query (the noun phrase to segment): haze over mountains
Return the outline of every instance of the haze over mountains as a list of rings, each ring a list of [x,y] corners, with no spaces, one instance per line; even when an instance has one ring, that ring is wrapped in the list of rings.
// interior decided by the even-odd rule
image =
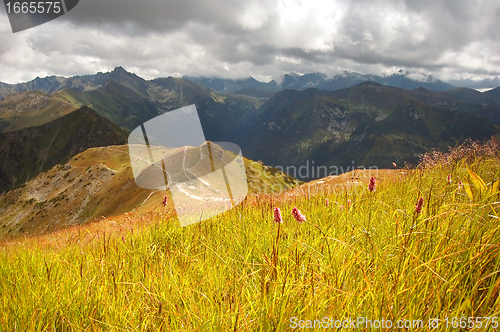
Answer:
[[[270,92],[274,92],[286,89],[303,90],[309,88],[314,88],[333,91],[346,88],[368,81],[379,83],[385,85],[410,89],[415,89],[421,87],[431,90],[440,91],[445,91],[455,88],[451,85],[439,80],[434,80],[430,76],[426,82],[412,80],[402,73],[402,72],[388,76],[366,75],[346,71],[341,75],[337,75],[331,78],[322,73],[294,74],[284,74],[282,82],[278,84],[274,80],[267,83],[260,82],[251,77],[247,79],[233,80],[228,79],[197,77],[184,77],[188,79],[223,93],[233,93],[250,89],[255,91]]]

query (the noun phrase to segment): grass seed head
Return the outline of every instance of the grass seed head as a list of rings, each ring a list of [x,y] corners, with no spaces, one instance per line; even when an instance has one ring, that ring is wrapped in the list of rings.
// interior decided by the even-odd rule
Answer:
[[[423,206],[424,201],[423,197],[419,197],[421,198],[418,200],[416,207],[415,205],[415,210],[416,214],[420,214]]]

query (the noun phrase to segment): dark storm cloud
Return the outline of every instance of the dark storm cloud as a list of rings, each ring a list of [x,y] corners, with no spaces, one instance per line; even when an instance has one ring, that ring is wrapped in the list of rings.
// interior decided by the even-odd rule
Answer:
[[[241,29],[239,18],[249,7],[247,1],[205,0],[201,1],[187,0],[170,0],[166,1],[154,0],[88,0],[80,2],[77,13],[69,13],[64,19],[70,21],[79,26],[94,26],[108,28],[112,31],[126,29],[127,33],[166,33],[181,30],[193,23],[216,27],[220,30],[227,32]],[[275,1],[252,1],[255,3],[272,8]]]
[[[286,72],[300,72],[317,71],[333,74],[346,70],[378,74],[389,74],[401,69],[445,79],[489,80],[493,83],[500,70],[500,39],[497,32],[500,28],[500,3],[496,1],[395,1],[338,1],[258,0],[234,1],[212,0],[204,1],[182,0],[85,0],[65,16],[47,25],[47,29],[58,30],[57,34],[41,33],[34,29],[16,37],[0,47],[0,71],[5,75],[0,80],[21,79],[31,73],[79,74],[111,69],[119,64],[146,77],[170,75],[196,75],[234,77],[277,77]],[[16,55],[21,53],[20,64],[16,69]]]

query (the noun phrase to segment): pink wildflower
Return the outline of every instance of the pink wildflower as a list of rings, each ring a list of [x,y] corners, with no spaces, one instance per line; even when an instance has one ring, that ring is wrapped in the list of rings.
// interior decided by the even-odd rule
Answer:
[[[368,190],[371,192],[375,191],[376,183],[376,179],[372,176],[369,183]]]
[[[347,202],[347,207],[350,207],[352,203],[351,199],[348,199]]]
[[[298,210],[295,206],[292,211],[292,214],[295,219],[300,223],[306,221],[306,217],[302,214],[301,214],[300,210]]]
[[[339,207],[341,212],[343,211],[344,207],[343,205],[339,205],[341,206]]]
[[[392,162],[393,167],[396,168],[397,166],[398,165],[394,162]]]
[[[166,206],[168,201],[167,195],[166,197],[165,195],[163,202],[162,201],[163,206]]]
[[[326,207],[330,206],[329,205],[329,199],[326,199]]]
[[[125,237],[123,235],[122,238],[123,243],[126,243]]]
[[[279,208],[275,207],[274,209],[273,207],[274,215],[274,222],[277,223],[283,223],[283,221],[281,213]]]
[[[415,205],[415,210],[416,214],[420,214],[423,206],[424,201],[423,197],[419,197],[421,198],[418,200],[416,207]]]
[[[450,184],[451,184],[452,180],[451,175],[448,175],[447,178],[447,183]]]

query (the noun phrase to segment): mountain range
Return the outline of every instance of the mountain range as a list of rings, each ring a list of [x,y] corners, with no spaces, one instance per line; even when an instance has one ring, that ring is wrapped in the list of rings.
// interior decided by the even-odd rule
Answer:
[[[188,80],[180,78],[160,78],[147,81],[134,74],[126,72],[123,68],[117,67],[113,72],[104,74],[100,73],[94,76],[75,77],[66,79],[56,79],[59,85],[51,84],[42,84],[42,79],[34,80],[42,88],[50,86],[50,89],[41,90],[67,105],[78,108],[87,105],[104,117],[126,130],[130,131],[148,120],[168,111],[188,105],[196,104],[201,119],[205,124],[205,134],[208,140],[221,141],[221,132],[225,132],[235,127],[235,123],[243,122],[248,113],[258,108],[263,103],[259,98],[241,95],[224,95]],[[0,114],[0,121],[5,121],[3,127],[12,126],[11,121]],[[36,86],[35,82],[23,85],[16,86],[16,90]],[[31,114],[39,114],[42,110],[36,110]],[[56,78],[46,78],[51,82]],[[0,103],[11,98],[12,94]],[[223,123],[219,120],[224,117]]]
[[[346,73],[332,80],[321,74],[285,75],[280,86],[275,83],[261,83],[253,79],[234,81],[232,89],[226,88],[230,80],[210,79],[210,84],[205,79],[169,78],[146,80],[117,66],[113,72],[67,78],[50,77],[16,85],[0,84],[0,93],[6,97],[0,103],[0,122],[4,132],[22,128],[23,124],[41,125],[83,106],[89,106],[98,114],[126,131],[131,131],[144,122],[173,109],[192,104],[196,105],[206,139],[212,141],[238,143],[244,155],[254,160],[260,160],[267,165],[299,167],[314,162],[319,166],[345,168],[354,164],[388,167],[394,162],[400,164],[405,162],[416,163],[420,154],[434,148],[445,149],[468,138],[484,139],[497,134],[500,123],[500,88],[481,93],[467,88],[456,88],[439,81],[424,82],[426,87],[402,74],[382,77]],[[363,80],[367,81],[339,90],[332,90],[344,84],[350,85]],[[376,83],[377,79],[386,83],[404,86],[404,88]],[[217,83],[216,88],[231,93],[222,93],[209,87]],[[299,178],[307,180],[318,176],[310,174]],[[8,93],[29,89],[41,89],[37,92],[31,91]],[[330,86],[329,90],[317,88]],[[281,89],[285,86],[296,89]],[[205,82],[206,86],[194,81]]]
[[[309,88],[315,88],[327,90],[337,90],[350,87],[366,81],[370,81],[391,86],[412,89],[423,87],[430,90],[439,91],[451,90],[455,87],[439,80],[435,80],[430,77],[425,81],[418,81],[410,78],[402,72],[388,76],[368,75],[345,71],[343,74],[328,78],[326,74],[318,73],[299,74],[293,73],[284,75],[280,84],[273,80],[269,82],[261,82],[251,77],[244,79],[228,79],[184,76],[184,78],[192,82],[198,83],[214,91],[227,94],[233,93],[248,89],[262,93],[268,93],[288,89],[303,90]],[[113,79],[134,90],[146,90],[149,82],[156,80],[147,81],[132,73],[128,72],[121,67],[116,67],[113,71],[105,73],[100,72],[93,75],[85,75],[66,78],[57,76],[53,76],[42,78],[38,77],[31,81],[17,84],[9,84],[0,82],[0,99],[13,93],[25,91],[41,91],[49,94],[66,89],[74,89],[82,91],[90,91],[98,89]]]
[[[257,81],[252,77],[245,79],[234,80],[228,79],[197,77],[184,76],[189,80],[199,83],[216,91],[223,93],[233,93],[244,92],[248,90],[255,91],[262,93],[267,93],[279,91],[286,89],[302,90],[310,88],[314,88],[333,91],[351,87],[366,81],[374,82],[390,86],[411,89],[416,89],[420,87],[436,91],[444,91],[454,89],[453,85],[429,77],[427,81],[418,81],[411,79],[402,72],[388,76],[368,75],[345,71],[342,75],[337,75],[331,78],[324,74],[320,73],[296,74],[285,74],[280,84],[273,80],[267,83]]]

